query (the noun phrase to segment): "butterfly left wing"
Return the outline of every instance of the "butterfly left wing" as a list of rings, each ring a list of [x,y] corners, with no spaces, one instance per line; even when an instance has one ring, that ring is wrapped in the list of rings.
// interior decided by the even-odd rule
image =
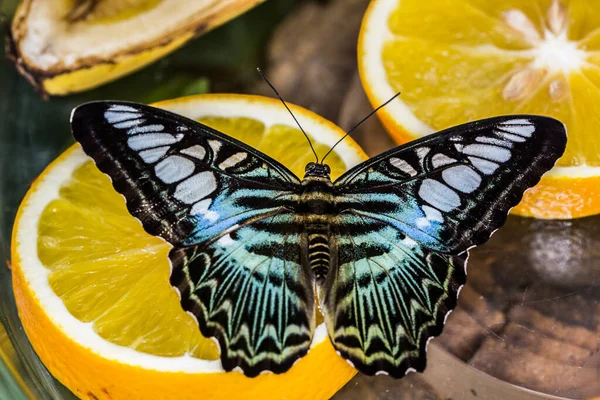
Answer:
[[[548,117],[525,115],[512,115],[481,120],[451,128],[398,147],[360,164],[347,172],[334,183],[340,211],[350,210],[392,225],[425,247],[440,252],[456,254],[487,241],[492,233],[504,223],[509,210],[518,204],[526,190],[536,184],[544,173],[550,169],[564,152],[566,144],[566,130],[561,122]]]
[[[89,103],[74,109],[71,122],[74,135],[99,168],[111,178],[114,188],[125,197],[129,212],[140,220],[145,230],[170,242],[174,247],[169,254],[172,267],[170,282],[180,292],[182,307],[196,319],[203,336],[216,338],[220,346],[222,366],[227,370],[241,369],[249,377],[266,370],[283,373],[308,352],[314,328],[315,310],[313,288],[301,250],[301,228],[293,213],[294,199],[299,189],[299,180],[281,164],[252,148],[207,126],[169,112],[140,104],[113,101]]]

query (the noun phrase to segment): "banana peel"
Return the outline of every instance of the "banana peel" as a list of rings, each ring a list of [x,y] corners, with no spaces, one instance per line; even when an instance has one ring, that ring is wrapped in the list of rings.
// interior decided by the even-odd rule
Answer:
[[[64,95],[82,91],[96,87],[137,70],[175,50],[190,40],[216,27],[246,11],[265,0],[38,0],[24,0],[17,9],[7,41],[7,54],[14,62],[18,70],[43,95]]]

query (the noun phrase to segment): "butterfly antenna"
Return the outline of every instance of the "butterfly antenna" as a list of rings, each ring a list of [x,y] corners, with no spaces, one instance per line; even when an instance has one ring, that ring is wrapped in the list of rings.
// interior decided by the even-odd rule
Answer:
[[[321,160],[320,163],[323,163],[325,159],[334,149],[337,145],[341,142],[357,128],[364,122],[377,112],[379,110],[388,104],[393,100],[400,95],[400,91],[394,95],[388,100],[384,103],[379,106],[371,112],[365,117],[355,125],[341,138],[334,144]]]
[[[279,99],[283,104],[294,120],[306,138],[312,151],[315,156],[317,164],[319,161],[318,156],[309,137],[304,130],[284,100],[275,88],[263,73],[261,69],[257,68],[258,73],[260,74],[262,78],[270,87]]]

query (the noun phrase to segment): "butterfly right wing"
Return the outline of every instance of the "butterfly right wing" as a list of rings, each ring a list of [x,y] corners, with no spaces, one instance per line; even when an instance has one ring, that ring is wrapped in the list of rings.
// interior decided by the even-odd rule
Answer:
[[[266,370],[283,373],[308,351],[314,328],[315,311],[313,287],[301,253],[302,225],[297,222],[293,208],[300,182],[290,171],[265,155],[204,125],[169,112],[139,104],[120,102],[95,102],[74,109],[71,122],[74,135],[99,168],[111,178],[114,188],[125,197],[129,212],[139,219],[147,232],[163,238],[175,246],[169,254],[172,266],[171,284],[180,291],[182,307],[194,316],[203,335],[217,339],[221,349],[221,361],[226,370],[240,369],[250,377]]]
[[[454,256],[433,251],[419,244],[391,225],[358,213],[346,212],[336,217],[332,226],[332,265],[335,265],[319,288],[319,299],[330,338],[336,350],[362,373],[370,375],[385,374],[398,378],[410,371],[423,371],[426,364],[426,352],[428,341],[441,333],[447,315],[456,305],[458,292],[466,280],[466,254]]]

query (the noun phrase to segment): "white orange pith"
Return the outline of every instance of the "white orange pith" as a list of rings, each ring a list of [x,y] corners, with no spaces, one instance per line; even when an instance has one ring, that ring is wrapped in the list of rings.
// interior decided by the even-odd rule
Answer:
[[[75,145],[55,161],[35,182],[21,205],[14,228],[12,250],[14,292],[23,326],[35,350],[53,375],[81,398],[118,399],[147,398],[177,399],[208,398],[328,398],[356,373],[334,352],[323,325],[317,328],[310,353],[283,375],[264,374],[251,379],[238,372],[224,373],[218,358],[218,350],[212,341],[201,336],[192,318],[181,309],[177,295],[169,284],[168,243],[145,233],[139,222],[128,214],[123,198],[112,189],[108,178],[97,170],[92,161]],[[202,121],[255,146],[278,159],[298,173],[313,157],[302,135],[280,103],[267,98],[229,95],[207,95],[162,102],[159,106]],[[329,122],[303,109],[291,107],[317,146],[317,152],[321,155],[345,133]],[[328,159],[336,176],[366,157],[359,147],[349,141],[340,144]]]
[[[566,124],[568,132],[567,150],[554,169],[546,174],[538,186],[527,192],[523,202],[512,211],[517,214],[546,218],[573,218],[600,213],[600,143],[597,132],[600,127],[600,114],[597,110],[600,98],[600,19],[588,1],[538,0],[526,3],[514,0],[499,2],[476,0],[461,0],[456,2],[407,0],[374,0],[365,16],[359,40],[359,65],[363,84],[373,105],[380,104],[399,90],[401,97],[380,112],[382,120],[392,136],[400,143],[464,122],[504,114],[540,114],[555,117]]]

